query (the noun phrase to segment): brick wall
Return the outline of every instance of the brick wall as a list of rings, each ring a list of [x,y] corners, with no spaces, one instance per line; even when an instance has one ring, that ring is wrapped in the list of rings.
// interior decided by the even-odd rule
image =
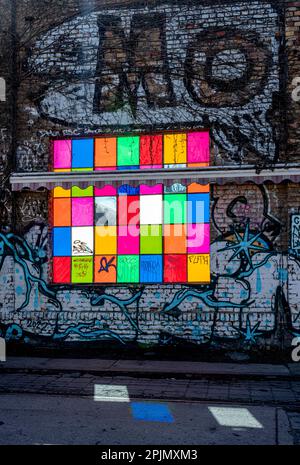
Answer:
[[[78,1],[17,1],[16,24],[19,41],[17,49],[18,88],[15,95],[17,106],[15,149],[17,171],[47,171],[50,161],[49,143],[53,136],[66,137],[94,135],[99,133],[198,127],[210,129],[212,164],[241,166],[252,162],[260,169],[278,161],[299,162],[299,104],[292,99],[293,79],[300,75],[298,53],[300,2],[237,1],[219,2],[166,2],[94,1],[91,11],[84,11]],[[48,222],[48,194],[44,192],[21,192],[14,195],[13,226],[3,224],[1,235],[1,260],[0,329],[9,338],[40,345],[81,342],[84,348],[88,342],[107,340],[122,344],[157,345],[202,344],[239,350],[259,348],[264,349],[289,347],[292,331],[297,334],[300,295],[298,251],[290,247],[292,214],[300,212],[299,185],[290,183],[257,185],[250,182],[243,185],[211,186],[211,231],[212,281],[209,286],[159,286],[87,287],[51,286],[49,272],[51,261],[50,232]],[[0,121],[7,128],[8,111]],[[10,18],[8,9],[5,22]]]

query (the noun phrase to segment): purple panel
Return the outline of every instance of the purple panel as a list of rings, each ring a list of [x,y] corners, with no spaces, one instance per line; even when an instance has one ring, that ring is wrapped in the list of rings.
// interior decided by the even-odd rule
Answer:
[[[94,220],[94,203],[93,198],[87,197],[83,197],[79,198],[72,198],[72,226],[93,226]]]
[[[71,167],[71,140],[56,140],[53,142],[54,146],[54,169],[64,169],[62,168],[70,169]]]
[[[210,253],[210,224],[187,224],[188,231],[187,238],[187,252],[192,254],[205,253]]]

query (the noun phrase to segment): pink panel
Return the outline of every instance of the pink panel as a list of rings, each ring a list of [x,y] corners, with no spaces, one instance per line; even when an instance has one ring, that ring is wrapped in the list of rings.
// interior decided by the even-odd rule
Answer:
[[[209,154],[209,132],[195,132],[188,134],[188,163],[198,163],[209,162],[210,157]]]
[[[163,165],[142,165],[141,164],[140,169],[162,169],[163,167]]]
[[[54,168],[56,169],[71,168],[71,140],[57,140],[53,142],[54,146]]]
[[[162,194],[163,192],[163,185],[161,184],[159,184],[154,186],[140,185],[140,195],[149,195]]]
[[[93,198],[87,197],[83,197],[79,198],[72,198],[72,226],[92,226],[94,221],[94,203]]]
[[[95,196],[116,196],[117,192],[116,188],[115,188],[112,186],[108,185],[103,188],[99,189],[100,188],[95,188],[94,193]]]
[[[187,246],[188,244],[187,251],[189,253],[205,253],[205,254],[210,252],[210,224],[188,224],[187,227],[188,228],[187,235]]]
[[[112,171],[118,169],[115,167],[97,167],[96,166],[95,171]]]
[[[122,254],[126,255],[131,254],[139,254],[140,249],[139,245],[140,243],[139,228],[133,225],[131,226],[118,226],[118,254]]]

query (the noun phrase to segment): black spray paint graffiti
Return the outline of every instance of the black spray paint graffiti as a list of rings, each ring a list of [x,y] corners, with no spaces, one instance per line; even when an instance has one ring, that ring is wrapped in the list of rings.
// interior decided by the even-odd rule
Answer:
[[[145,127],[194,125],[211,128],[211,134],[218,147],[222,149],[226,158],[243,161],[250,152],[256,160],[273,161],[276,157],[279,137],[276,130],[277,103],[279,95],[279,54],[280,44],[278,38],[280,15],[274,5],[263,2],[260,6],[237,2],[233,5],[201,5],[181,3],[151,7],[150,12],[145,12],[143,7],[107,9],[105,13],[97,11],[69,20],[45,33],[33,43],[27,65],[29,76],[33,75],[41,80],[41,93],[34,96],[34,102],[39,101],[38,114],[59,123],[91,130],[101,127],[120,128],[124,126]],[[264,18],[263,22],[252,20],[260,16]],[[37,107],[32,106],[32,111],[36,113]],[[206,17],[210,18],[208,26]]]
[[[98,62],[96,72],[99,77],[96,81],[94,99],[94,111],[99,113],[115,111],[128,103],[134,116],[136,115],[138,98],[138,89],[141,84],[145,92],[148,108],[158,108],[172,106],[176,104],[167,58],[165,29],[166,19],[165,15],[159,14],[133,16],[129,38],[127,39],[122,26],[121,18],[114,16],[98,16],[99,36]]]
[[[295,256],[300,256],[300,216],[299,214],[295,214],[291,216],[291,236],[290,251],[291,253],[297,255]]]

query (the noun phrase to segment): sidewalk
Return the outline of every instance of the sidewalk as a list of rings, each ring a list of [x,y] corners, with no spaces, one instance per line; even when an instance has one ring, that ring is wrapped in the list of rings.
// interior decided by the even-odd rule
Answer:
[[[8,357],[7,361],[0,364],[0,373],[16,372],[33,373],[47,373],[51,374],[72,372],[83,373],[88,373],[96,375],[115,376],[126,376],[150,378],[159,378],[194,379],[209,378],[224,379],[229,378],[252,379],[266,379],[270,378],[283,379],[300,379],[300,364],[278,364],[230,363],[174,361],[130,360],[77,359],[63,358],[19,357]]]

